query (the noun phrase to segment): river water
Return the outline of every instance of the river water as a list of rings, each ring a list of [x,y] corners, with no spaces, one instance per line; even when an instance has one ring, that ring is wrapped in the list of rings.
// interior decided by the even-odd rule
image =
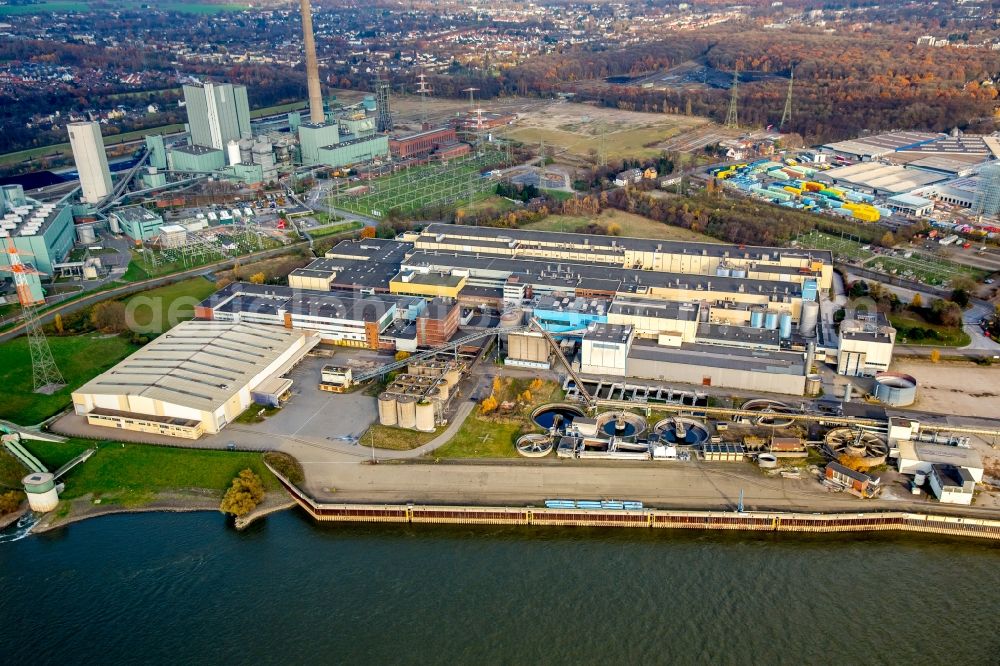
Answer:
[[[221,516],[209,513],[116,515],[78,523],[63,530],[0,544],[0,655],[6,664],[221,663],[287,664],[324,663],[594,663],[819,664],[826,663],[997,664],[1000,653],[1000,545],[984,542],[887,535],[818,537],[670,531],[406,526],[318,526],[296,511],[273,515],[242,533],[230,529]]]

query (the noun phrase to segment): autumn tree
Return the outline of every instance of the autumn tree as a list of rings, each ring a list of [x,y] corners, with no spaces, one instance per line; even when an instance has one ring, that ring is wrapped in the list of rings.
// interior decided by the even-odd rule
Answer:
[[[113,300],[99,303],[94,306],[91,311],[91,322],[95,328],[102,332],[111,333],[120,333],[128,330],[126,311],[126,307],[123,302]]]
[[[401,361],[409,358],[410,354],[409,352],[402,350],[397,351],[394,357],[396,361]]]
[[[486,398],[480,403],[480,411],[482,415],[488,414],[496,410],[499,404],[496,398],[492,394]]]
[[[532,395],[530,390],[525,389],[519,396],[519,400],[525,403],[530,403],[532,400]]]
[[[540,378],[536,378],[529,384],[529,389],[533,391],[537,391],[542,388],[543,382]]]
[[[915,309],[921,308],[923,304],[922,297],[920,293],[915,293],[912,299],[911,303],[911,307]]]
[[[854,456],[843,454],[838,457],[838,462],[845,467],[857,471],[863,472],[867,470],[869,466],[865,459],[857,456]]]
[[[22,494],[12,490],[0,495],[0,515],[4,515],[16,511],[20,506],[22,499]]]
[[[57,313],[54,319],[54,325],[57,332],[60,335],[64,333],[64,326],[63,322],[62,315]]]
[[[941,356],[941,352],[937,349],[933,349],[930,354],[930,359],[932,363],[939,363]]]
[[[263,483],[258,475],[248,468],[241,471],[238,476],[234,478],[221,503],[220,510],[225,513],[239,517],[247,514],[255,508],[262,500],[265,494]]]
[[[257,284],[259,285],[264,283],[266,279],[266,276],[264,272],[259,272],[254,274],[249,277],[249,282],[253,284]]]
[[[371,226],[365,226],[360,233],[360,238],[365,239],[375,238],[376,232],[375,227]]]

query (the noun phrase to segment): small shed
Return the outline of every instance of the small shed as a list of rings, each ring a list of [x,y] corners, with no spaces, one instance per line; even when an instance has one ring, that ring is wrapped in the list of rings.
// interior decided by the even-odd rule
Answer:
[[[275,408],[280,407],[281,403],[287,399],[293,382],[291,379],[279,377],[271,377],[263,381],[255,388],[251,392],[251,397],[256,404]]]

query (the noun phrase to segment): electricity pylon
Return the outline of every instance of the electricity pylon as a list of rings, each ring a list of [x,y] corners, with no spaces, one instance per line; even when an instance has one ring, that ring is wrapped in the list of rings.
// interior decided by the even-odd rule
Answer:
[[[67,385],[55,362],[48,343],[38,319],[35,299],[31,295],[28,275],[43,275],[32,267],[24,264],[21,260],[17,249],[11,240],[7,252],[10,265],[2,270],[12,272],[24,322],[25,332],[28,339],[32,366],[34,392],[50,395]]]
[[[794,73],[794,69],[791,70],[785,105],[779,126],[779,130],[783,130],[787,123],[791,121],[792,115],[792,102]]]
[[[737,66],[733,73],[733,80],[731,88],[731,95],[729,107],[725,124],[726,128],[737,129],[739,125],[738,120],[738,84],[739,70]]]

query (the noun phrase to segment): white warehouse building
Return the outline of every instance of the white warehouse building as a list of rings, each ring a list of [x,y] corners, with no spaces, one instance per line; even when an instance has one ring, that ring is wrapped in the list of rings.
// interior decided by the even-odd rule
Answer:
[[[320,340],[312,333],[265,325],[203,321],[182,322],[109,370],[90,381],[72,394],[75,414],[87,416],[88,424],[193,439],[205,434],[217,433],[249,407],[253,401],[252,392],[263,386],[278,385],[274,381],[301,360]],[[286,391],[290,380],[282,382]]]

